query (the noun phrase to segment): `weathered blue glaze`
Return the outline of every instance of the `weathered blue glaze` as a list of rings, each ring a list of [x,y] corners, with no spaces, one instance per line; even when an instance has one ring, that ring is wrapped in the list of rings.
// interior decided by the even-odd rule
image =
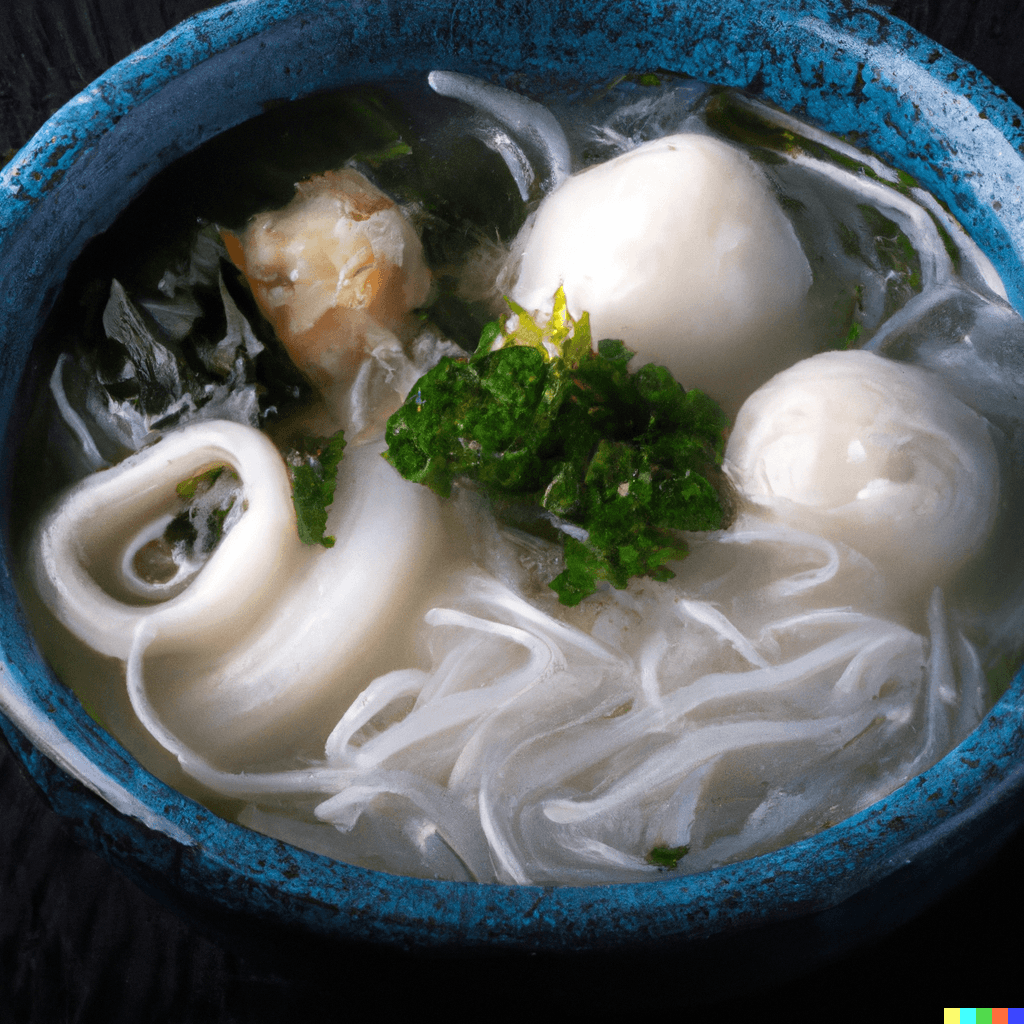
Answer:
[[[161,168],[217,133],[262,111],[267,103],[359,81],[446,68],[493,77],[562,80],[662,67],[753,90],[832,131],[847,133],[946,201],[1001,272],[1013,303],[1024,312],[1024,131],[1021,110],[974,70],[895,20],[849,3],[782,0],[472,0],[241,0],[199,15],[113,68],[53,117],[0,174],[0,421],[8,453],[24,421],[18,390],[37,333],[72,259]],[[404,879],[342,865],[228,824],[154,779],[93,722],[43,664],[28,634],[6,559],[0,579],[0,704],[4,733],[52,803],[85,838],[150,886],[195,912],[227,913],[361,944],[432,950],[600,950],[650,947],[719,949],[769,936],[759,948],[763,972],[794,951],[810,961],[912,916],[998,845],[1020,817],[1024,800],[1024,681],[1020,677],[975,733],[940,763],[877,805],[811,839],[726,869],[652,884],[575,888],[475,886]],[[4,518],[11,502],[7,477],[0,484]]]

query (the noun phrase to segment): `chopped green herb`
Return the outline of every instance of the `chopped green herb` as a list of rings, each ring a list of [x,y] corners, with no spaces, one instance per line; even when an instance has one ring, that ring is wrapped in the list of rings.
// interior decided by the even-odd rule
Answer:
[[[197,493],[207,490],[213,485],[224,470],[225,466],[221,465],[205,471],[181,482],[176,486],[176,492],[183,501],[191,501]]]
[[[198,532],[187,511],[181,513],[174,517],[165,529],[164,537],[168,544],[184,543],[192,546],[198,538]]]
[[[685,391],[665,368],[648,364],[632,375],[626,366],[634,354],[619,341],[603,340],[593,353],[587,314],[574,321],[559,288],[550,321],[539,325],[526,311],[510,303],[514,314],[503,329],[488,325],[472,360],[446,358],[417,382],[405,403],[388,421],[386,458],[405,478],[423,484],[447,498],[456,479],[476,482],[499,509],[510,504],[539,506],[540,517],[562,535],[567,568],[550,583],[564,605],[576,605],[604,580],[622,590],[635,575],[665,580],[674,575],[665,563],[686,556],[686,544],[674,531],[720,529],[725,523],[721,470],[726,419],[716,403],[698,390]]]
[[[933,211],[926,210],[934,225],[942,241],[947,255],[950,259],[955,274],[959,275],[961,270],[961,256],[960,251],[949,232],[946,228],[940,221]]]
[[[399,139],[375,151],[358,153],[352,159],[368,164],[371,168],[378,169],[383,163],[411,155],[413,151],[409,144]]]
[[[917,179],[913,176],[901,169],[897,169],[897,177],[901,185],[908,189],[913,189],[919,187]]]
[[[679,861],[689,852],[689,847],[685,845],[671,848],[663,847],[655,847],[647,855],[648,862],[656,866],[670,870],[674,870],[677,866]]]
[[[324,534],[328,518],[327,509],[333,502],[338,467],[346,444],[341,430],[330,437],[304,437],[288,459],[292,483],[294,504],[300,540],[307,545],[320,544],[326,548],[334,546],[335,538]]]
[[[226,506],[212,509],[208,518],[208,529],[206,545],[207,550],[212,551],[219,543],[223,535],[225,520],[236,502],[233,496]]]
[[[229,515],[241,493],[240,480],[237,474],[226,465],[217,465],[180,482],[175,491],[185,506],[169,521],[161,538],[156,538],[136,553],[135,566],[140,575],[152,582],[166,582],[175,576],[182,559],[209,556],[221,541]],[[243,497],[242,510],[246,507]]]
[[[554,296],[553,312],[546,323],[537,324],[526,309],[509,299],[505,299],[515,317],[503,326],[500,322],[488,323],[483,329],[478,347],[473,357],[474,362],[486,355],[507,346],[533,347],[548,359],[560,358],[574,368],[591,353],[592,343],[588,313],[584,311],[577,322],[569,315],[564,289],[560,286]]]

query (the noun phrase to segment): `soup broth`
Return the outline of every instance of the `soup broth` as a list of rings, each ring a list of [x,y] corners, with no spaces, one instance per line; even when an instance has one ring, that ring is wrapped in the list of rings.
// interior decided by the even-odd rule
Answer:
[[[1021,662],[1024,566],[1013,528],[1020,508],[1024,326],[990,263],[938,200],[872,156],[745,95],[669,75],[647,75],[532,99],[454,74],[290,103],[219,137],[167,170],[77,262],[45,332],[31,431],[18,462],[22,592],[44,654],[94,718],[159,777],[233,821],[354,864],[415,876],[509,883],[578,884],[656,879],[757,855],[815,833],[873,803],[934,763],[973,729]],[[546,361],[583,333],[586,313],[598,339],[613,335],[635,352],[629,370],[658,363],[720,404],[727,418],[722,468],[707,471],[722,503],[715,529],[671,531],[672,559],[627,580],[599,573],[587,593],[551,588],[596,533],[570,518],[513,507],[461,476],[442,498],[383,461],[387,417],[419,414],[430,368],[476,352],[484,326],[497,351],[537,328]],[[310,527],[290,501],[300,478],[332,493],[326,517]],[[624,480],[601,507],[630,495]]]

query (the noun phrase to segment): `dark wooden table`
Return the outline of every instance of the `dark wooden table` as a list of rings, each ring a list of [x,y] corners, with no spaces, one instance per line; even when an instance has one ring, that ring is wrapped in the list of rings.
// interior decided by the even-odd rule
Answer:
[[[0,1024],[79,1022],[231,1022],[339,1019],[351,1014],[388,1018],[436,1005],[443,1014],[503,1015],[509,1009],[569,1016],[598,1009],[625,1014],[729,1012],[731,1018],[756,1020],[770,1007],[795,1020],[846,1019],[854,1011],[891,1010],[900,1003],[918,1019],[937,1019],[938,1005],[963,997],[1020,1002],[1021,988],[1005,986],[1019,971],[1014,928],[1024,908],[1024,833],[1020,830],[998,858],[921,918],[837,961],[754,997],[724,999],[720,1007],[696,1008],[688,998],[684,965],[659,975],[635,959],[593,978],[585,990],[560,974],[557,964],[526,958],[501,964],[426,963],[394,957],[362,957],[356,962],[333,962],[280,942],[263,952],[241,951],[212,929],[186,922],[131,883],[105,861],[74,843],[0,739]],[[195,0],[4,0],[0,10],[0,157],[8,158],[52,112],[111,64],[189,15],[212,5]],[[1024,5],[1018,0],[897,0],[879,3],[976,65],[1020,103],[1024,101]]]

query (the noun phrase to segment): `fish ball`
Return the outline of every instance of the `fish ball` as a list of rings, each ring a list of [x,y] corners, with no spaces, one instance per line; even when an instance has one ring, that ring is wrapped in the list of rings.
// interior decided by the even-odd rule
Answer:
[[[744,153],[707,135],[681,134],[654,141],[572,176],[544,200],[513,245],[521,261],[511,297],[529,311],[550,312],[554,293],[562,284],[572,316],[589,311],[594,339],[617,338],[638,353],[633,368],[652,361],[666,366],[686,388],[700,387],[733,413],[749,393],[779,370],[813,351],[802,318],[812,272],[793,228],[776,201],[763,174]]]
[[[939,586],[952,571],[981,549],[992,529],[997,510],[999,470],[996,452],[986,420],[952,395],[930,371],[890,360],[866,351],[826,352],[802,361],[774,377],[743,404],[727,446],[725,465],[743,498],[783,522],[844,542],[873,560],[899,589]]]

